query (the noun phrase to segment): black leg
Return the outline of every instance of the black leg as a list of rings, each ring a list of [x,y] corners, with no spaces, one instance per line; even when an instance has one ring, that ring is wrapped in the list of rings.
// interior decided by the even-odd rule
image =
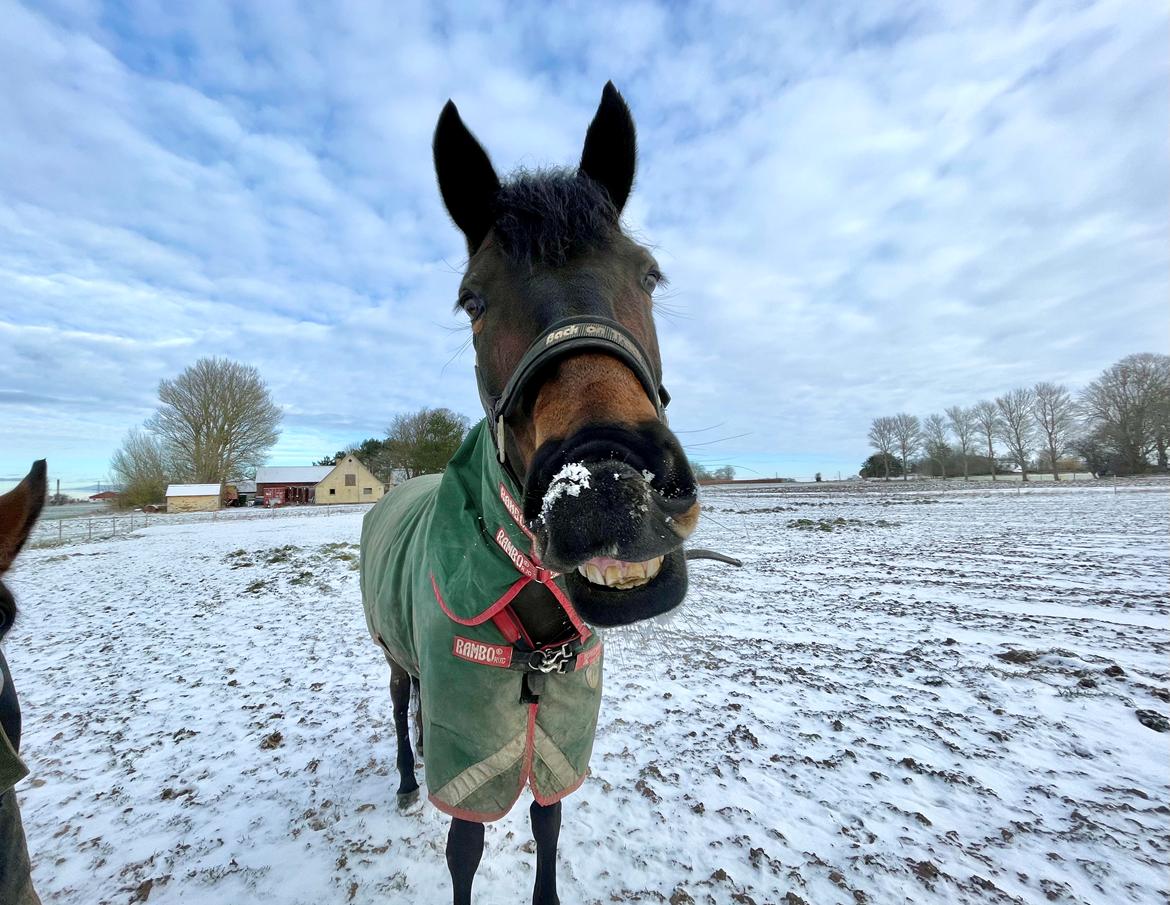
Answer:
[[[556,890],[556,867],[558,842],[561,823],[561,802],[545,807],[534,801],[530,809],[531,824],[537,848],[536,880],[533,895],[533,905],[560,905]]]
[[[409,737],[409,708],[411,684],[411,678],[405,669],[388,657],[391,668],[391,695],[397,744],[397,766],[400,777],[400,786],[397,790],[399,808],[410,806],[418,797],[418,784],[414,774],[415,760]]]
[[[415,719],[417,731],[417,751],[419,757],[424,757],[424,727],[421,708],[422,703],[421,698],[421,689],[419,677],[413,677],[412,682],[415,694],[416,705],[415,712]]]
[[[474,877],[482,856],[484,845],[484,824],[452,818],[446,850],[446,859],[452,877],[454,905],[470,905],[472,884]]]

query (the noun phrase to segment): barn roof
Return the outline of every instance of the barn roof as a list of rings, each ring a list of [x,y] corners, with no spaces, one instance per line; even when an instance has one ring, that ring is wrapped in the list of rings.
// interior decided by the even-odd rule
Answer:
[[[173,484],[168,486],[166,493],[166,497],[197,496],[220,496],[222,484]]]
[[[333,466],[276,466],[272,467],[258,467],[255,480],[257,484],[317,484],[322,480],[333,470]]]

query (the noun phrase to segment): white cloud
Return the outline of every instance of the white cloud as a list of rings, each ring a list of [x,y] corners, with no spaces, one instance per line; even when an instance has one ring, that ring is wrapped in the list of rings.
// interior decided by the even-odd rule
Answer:
[[[776,12],[771,5],[606,3],[558,17],[539,4],[481,4],[473,9],[346,4],[274,14],[266,6],[133,4],[117,15],[81,4],[1,5],[0,59],[0,363],[0,474],[17,474],[41,454],[77,482],[96,480],[125,429],[148,414],[155,384],[205,353],[256,363],[290,416],[276,459],[293,462],[381,430],[396,412],[430,403],[478,413],[468,352],[443,369],[465,337],[448,313],[464,248],[441,208],[431,170],[429,140],[440,105],[452,95],[500,169],[575,161],[603,81],[612,77],[630,100],[640,127],[641,173],[627,217],[673,278],[659,325],[675,426],[750,436],[697,450],[705,459],[806,473],[856,467],[870,417],[895,410],[933,411],[1043,378],[1081,383],[1124,353],[1165,346],[1170,178],[1165,149],[1170,104],[1164,9],[1134,0],[1079,5],[815,5]]]

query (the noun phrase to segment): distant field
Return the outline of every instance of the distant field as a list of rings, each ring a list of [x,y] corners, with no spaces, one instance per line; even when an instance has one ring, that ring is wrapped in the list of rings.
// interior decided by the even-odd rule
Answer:
[[[86,502],[47,506],[42,511],[41,520],[55,520],[85,517],[91,517],[95,515],[112,512],[111,507],[106,503],[90,503]]]

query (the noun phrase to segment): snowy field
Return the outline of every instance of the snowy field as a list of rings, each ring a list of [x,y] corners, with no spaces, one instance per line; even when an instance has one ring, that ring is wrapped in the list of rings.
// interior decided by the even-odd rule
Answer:
[[[696,562],[686,610],[668,625],[609,639],[602,715],[589,780],[566,802],[559,868],[563,903],[849,903],[968,902],[1165,903],[1170,883],[1170,733],[1150,728],[1170,713],[1169,495],[1166,488],[1033,487],[1029,492],[894,485],[847,488],[752,486],[708,488],[708,514],[694,542],[743,557],[744,569]],[[5,646],[25,708],[25,754],[33,774],[19,786],[37,883],[47,905],[115,903],[430,903],[450,901],[443,853],[448,820],[428,805],[398,813],[387,666],[365,632],[355,567],[361,512],[344,515],[155,525],[126,538],[27,551],[10,580],[24,613]],[[535,865],[525,806],[489,828],[475,891],[478,904],[528,902]]]

